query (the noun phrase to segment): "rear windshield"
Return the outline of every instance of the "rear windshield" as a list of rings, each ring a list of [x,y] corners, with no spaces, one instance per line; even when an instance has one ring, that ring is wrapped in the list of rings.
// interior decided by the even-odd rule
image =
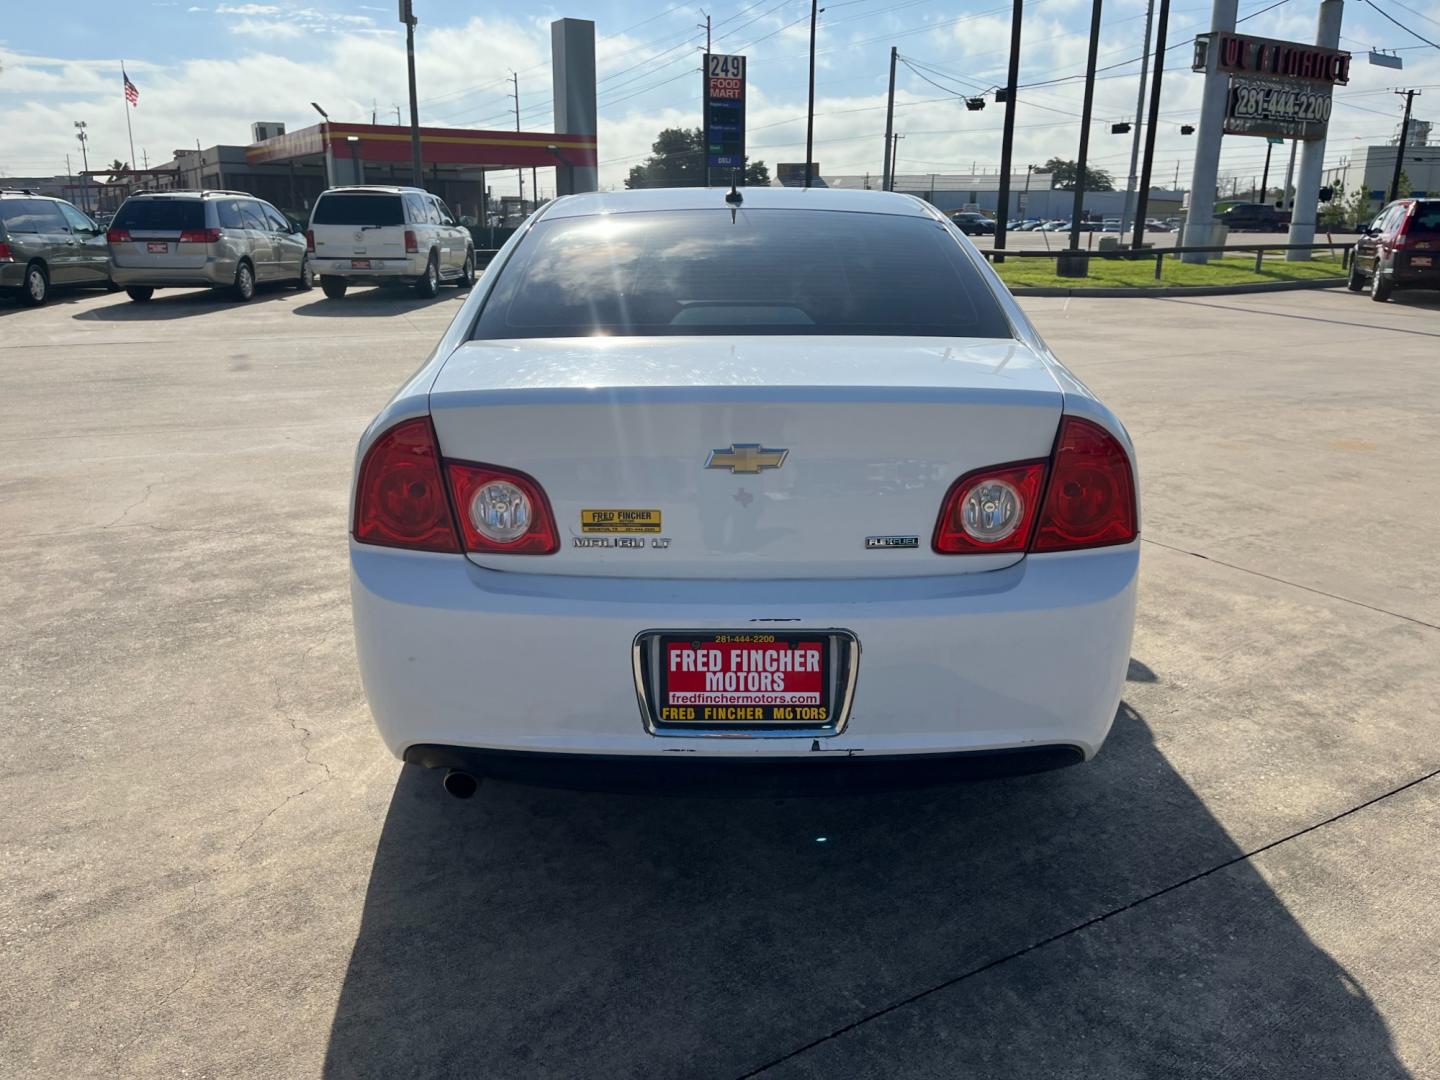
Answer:
[[[1440,239],[1440,201],[1417,202],[1406,237],[1412,238]]]
[[[205,228],[203,203],[197,199],[142,198],[129,200],[121,206],[111,224],[114,228],[138,231],[154,230],[159,231],[196,230]]]
[[[403,225],[405,221],[403,205],[400,195],[355,193],[357,194],[328,194],[321,197],[314,208],[311,224],[316,225],[367,225],[386,226]]]
[[[555,336],[728,335],[795,334],[1010,337],[1012,331],[993,293],[948,226],[928,218],[862,213],[779,209],[740,210],[716,209],[563,218],[537,221],[503,269],[476,325],[475,338],[494,339]]]

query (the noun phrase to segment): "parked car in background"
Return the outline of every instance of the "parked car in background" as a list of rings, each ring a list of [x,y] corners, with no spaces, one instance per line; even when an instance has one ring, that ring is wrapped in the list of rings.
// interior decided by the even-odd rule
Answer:
[[[113,278],[137,303],[151,300],[157,287],[207,287],[226,291],[235,301],[250,301],[259,283],[286,282],[304,290],[312,287],[313,277],[303,233],[271,204],[242,192],[208,190],[136,194],[127,199],[117,212],[107,231]]]
[[[457,222],[441,199],[417,187],[358,186],[327,189],[312,209],[307,237],[322,289],[328,298],[341,299],[350,285],[412,284],[419,296],[434,297],[443,281],[469,288],[476,279],[475,258],[471,233]]]
[[[111,282],[104,232],[91,218],[65,200],[34,194],[26,190],[0,190],[0,295],[17,298],[31,307],[44,304],[55,287],[80,286],[109,286]]]
[[[1440,200],[1407,198],[1388,204],[1364,230],[1354,249],[1348,283],[1349,290],[1359,292],[1368,288],[1372,299],[1381,302],[1386,301],[1395,289],[1422,288],[1440,288]]]
[[[956,211],[948,215],[951,221],[967,235],[993,235],[996,229],[994,220],[976,211]]]
[[[1121,230],[1121,220],[1118,218],[1104,218],[1100,231],[1110,233],[1119,233]]]
[[[1224,224],[1232,231],[1246,231],[1279,232],[1287,230],[1290,223],[1290,214],[1263,203],[1240,203],[1232,206],[1216,216],[1217,220]]]

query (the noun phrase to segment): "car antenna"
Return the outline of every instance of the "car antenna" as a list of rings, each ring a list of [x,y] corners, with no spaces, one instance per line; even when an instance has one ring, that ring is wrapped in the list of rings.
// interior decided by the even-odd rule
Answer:
[[[732,224],[735,223],[738,210],[743,203],[743,195],[738,189],[735,173],[732,170],[732,184],[730,192],[726,194],[725,199],[726,203],[730,205],[732,217]]]

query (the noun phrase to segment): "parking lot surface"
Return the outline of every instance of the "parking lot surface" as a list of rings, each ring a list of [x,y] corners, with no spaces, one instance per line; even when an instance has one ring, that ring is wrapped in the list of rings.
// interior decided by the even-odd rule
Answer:
[[[346,576],[346,492],[356,438],[369,418],[432,347],[460,300],[448,287],[435,301],[363,290],[329,303],[318,292],[264,291],[248,306],[176,290],[143,307],[106,294],[73,294],[35,311],[0,305],[0,654],[2,662],[0,1077],[1190,1077],[1440,1077],[1440,586],[1432,556],[1440,526],[1440,299],[1405,295],[1384,306],[1339,290],[1200,299],[1026,300],[1053,349],[1118,412],[1136,439],[1146,549],[1131,675],[1111,739],[1094,763],[1056,773],[887,794],[738,800],[565,792],[487,782],[469,803],[446,798],[436,777],[390,759],[373,730],[355,671]]]

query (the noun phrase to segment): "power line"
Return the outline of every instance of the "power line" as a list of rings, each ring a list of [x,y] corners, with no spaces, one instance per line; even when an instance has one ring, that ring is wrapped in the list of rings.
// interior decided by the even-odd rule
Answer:
[[[1429,46],[1440,49],[1440,44],[1437,44],[1394,18],[1370,0],[1363,0],[1366,4],[1387,20]]]

